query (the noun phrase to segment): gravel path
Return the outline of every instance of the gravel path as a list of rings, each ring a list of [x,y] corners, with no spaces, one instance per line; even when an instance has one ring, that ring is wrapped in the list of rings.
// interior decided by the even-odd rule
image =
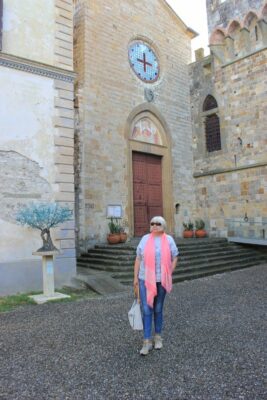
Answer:
[[[46,304],[39,306],[30,306],[0,315],[0,399],[37,400],[87,400],[113,399],[176,400],[263,400],[267,399],[266,382],[266,290],[267,265],[177,284],[165,304],[164,348],[160,351],[153,350],[146,358],[139,355],[142,336],[139,332],[133,332],[128,324],[127,313],[132,301],[130,293],[99,299],[89,299],[70,303]]]

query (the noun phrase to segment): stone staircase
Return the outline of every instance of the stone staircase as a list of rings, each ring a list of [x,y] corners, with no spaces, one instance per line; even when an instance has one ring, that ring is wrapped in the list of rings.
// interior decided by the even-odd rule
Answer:
[[[177,239],[176,241],[180,252],[178,265],[174,273],[173,278],[174,283],[206,276],[244,268],[260,264],[267,262],[266,256],[250,246],[246,246],[228,242],[227,239],[219,238],[206,238],[202,239]],[[128,243],[119,245],[97,245],[94,249],[90,249],[87,253],[83,254],[78,258],[77,263],[78,273],[93,272],[101,271],[125,285],[131,285],[133,280],[133,268],[138,240],[134,240]]]

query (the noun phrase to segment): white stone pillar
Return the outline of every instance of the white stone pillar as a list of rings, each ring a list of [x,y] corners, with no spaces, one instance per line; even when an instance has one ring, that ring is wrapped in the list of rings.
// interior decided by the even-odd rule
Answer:
[[[31,253],[34,255],[41,256],[42,258],[42,262],[43,284],[43,294],[30,296],[35,302],[39,304],[44,303],[50,300],[55,300],[65,298],[69,298],[70,296],[61,293],[55,292],[54,281],[54,256],[60,253],[58,251],[54,251],[38,252],[39,251]]]

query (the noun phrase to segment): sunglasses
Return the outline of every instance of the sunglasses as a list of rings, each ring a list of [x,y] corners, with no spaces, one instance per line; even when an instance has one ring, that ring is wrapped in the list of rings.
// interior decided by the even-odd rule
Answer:
[[[160,226],[163,225],[159,222],[151,222],[150,225],[152,226],[157,225],[155,226]]]

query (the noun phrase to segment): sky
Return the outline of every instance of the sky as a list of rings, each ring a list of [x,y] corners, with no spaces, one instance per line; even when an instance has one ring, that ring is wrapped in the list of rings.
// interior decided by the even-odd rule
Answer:
[[[199,33],[199,37],[192,40],[192,49],[194,50],[203,47],[205,50],[205,55],[209,55],[208,42],[208,31],[207,27],[206,4],[206,0],[167,0],[167,1],[178,15],[185,23],[188,26],[194,30]]]

